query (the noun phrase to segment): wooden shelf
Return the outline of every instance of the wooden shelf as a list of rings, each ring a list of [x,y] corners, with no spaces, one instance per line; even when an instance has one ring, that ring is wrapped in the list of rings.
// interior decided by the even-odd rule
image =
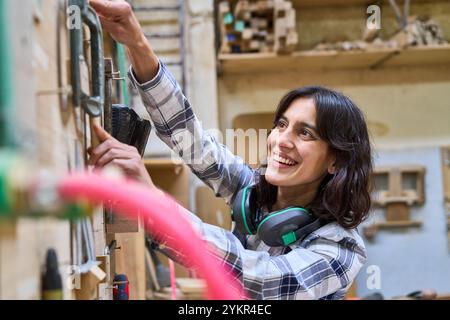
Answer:
[[[164,171],[171,170],[176,175],[178,175],[183,172],[184,166],[183,162],[179,161],[174,161],[168,158],[156,158],[150,159],[152,158],[148,159],[144,159],[144,164],[147,170],[152,174],[154,174],[155,170],[161,171],[162,170],[166,170]]]
[[[147,166],[155,168],[167,169],[176,167],[183,166],[183,162],[179,161],[174,161],[170,159],[166,158],[147,158],[149,159],[144,159],[144,164],[147,168]]]
[[[450,45],[439,45],[435,46],[414,47],[401,51],[395,52],[391,58],[383,63],[383,66],[389,67],[406,66],[421,66],[442,65],[446,65],[450,64]]]
[[[292,0],[293,4],[295,8],[315,8],[327,6],[329,7],[344,6],[368,6],[372,4],[376,4],[376,1],[366,0]],[[436,0],[416,0],[412,3],[428,3],[437,2]],[[384,1],[384,4],[389,5],[389,1]]]
[[[441,45],[439,46],[413,47],[402,50],[386,48],[368,51],[303,51],[295,52],[291,55],[284,56],[273,53],[237,54],[223,54],[219,55],[219,74],[232,74],[255,73],[303,70],[314,69],[330,70],[345,69],[376,68],[387,67],[413,66],[450,65],[450,45]]]
[[[373,4],[373,1],[367,0],[292,0],[293,6],[296,8],[308,8],[313,7],[334,6],[357,6],[368,5]]]

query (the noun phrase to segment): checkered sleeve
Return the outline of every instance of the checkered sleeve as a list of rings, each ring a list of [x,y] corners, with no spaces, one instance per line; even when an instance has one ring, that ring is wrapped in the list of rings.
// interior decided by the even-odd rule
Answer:
[[[128,74],[131,81],[138,91],[147,110],[150,115],[159,138],[172,149],[174,153],[182,159],[200,179],[213,189],[216,195],[222,197],[229,203],[236,191],[251,183],[254,175],[252,169],[243,162],[242,158],[236,156],[229,151],[226,146],[218,142],[214,136],[203,130],[199,121],[195,115],[192,108],[172,74],[168,70],[164,63],[159,60],[159,71],[153,79],[145,83],[138,83],[131,66]]]
[[[356,231],[344,229],[334,222],[323,227],[307,237],[301,244],[292,245],[283,255],[271,255],[268,250],[247,250],[231,232],[215,226],[204,223],[196,216],[185,209],[181,208],[188,217],[199,234],[213,250],[213,254],[226,266],[225,270],[231,270],[231,274],[242,283],[246,294],[246,298],[261,300],[291,300],[342,299],[364,263],[366,259],[364,244]],[[160,250],[178,262],[183,263],[183,256],[173,248],[163,246]]]

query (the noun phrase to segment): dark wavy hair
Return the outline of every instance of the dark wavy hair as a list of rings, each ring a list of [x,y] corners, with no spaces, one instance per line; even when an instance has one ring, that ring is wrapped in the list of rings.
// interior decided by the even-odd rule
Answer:
[[[278,105],[273,123],[275,127],[281,117],[296,99],[303,98],[312,98],[316,107],[316,125],[320,138],[326,142],[336,159],[335,164],[335,173],[326,175],[321,182],[315,197],[311,203],[306,206],[308,210],[318,217],[326,221],[335,221],[344,228],[356,228],[368,215],[371,205],[370,190],[371,192],[370,176],[372,172],[372,162],[371,145],[365,119],[362,112],[349,98],[338,92],[319,86],[310,86],[292,90],[283,97]],[[257,186],[257,205],[270,211],[277,200],[277,187],[267,182],[260,170]]]

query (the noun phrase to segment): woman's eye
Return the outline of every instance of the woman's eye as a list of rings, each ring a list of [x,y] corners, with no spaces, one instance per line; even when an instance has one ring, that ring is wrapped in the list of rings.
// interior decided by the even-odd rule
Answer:
[[[281,121],[280,120],[277,124],[277,128],[286,128],[286,126],[287,126],[285,122]]]
[[[303,136],[307,137],[308,138],[314,138],[313,134],[309,131],[305,129],[301,129],[300,131],[300,135]]]

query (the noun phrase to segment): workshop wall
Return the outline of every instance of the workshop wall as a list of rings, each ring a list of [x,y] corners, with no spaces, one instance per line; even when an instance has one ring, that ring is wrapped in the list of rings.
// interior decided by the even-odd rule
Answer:
[[[450,257],[447,236],[441,165],[441,156],[439,148],[428,147],[426,148],[413,148],[405,150],[398,150],[378,151],[375,161],[376,165],[421,165],[426,168],[425,181],[425,203],[421,206],[414,206],[411,210],[411,219],[422,221],[422,226],[418,228],[404,228],[397,230],[380,230],[372,241],[365,240],[368,258],[367,262],[356,279],[358,295],[363,296],[376,292],[380,292],[387,298],[404,295],[421,289],[433,289],[440,293],[448,292],[448,285],[450,281]],[[382,210],[377,210],[372,218],[359,228],[361,232],[364,226],[372,223],[374,219],[381,219]],[[380,288],[376,286],[375,278],[379,269]]]
[[[33,179],[37,173],[48,173],[40,178],[44,181],[61,177],[69,171],[86,168],[87,148],[91,143],[88,117],[82,107],[74,107],[72,103],[71,80],[69,69],[71,65],[69,31],[67,21],[67,0],[42,1],[26,0],[19,2],[6,0],[10,29],[12,64],[13,101],[14,106],[10,121],[15,148],[25,162],[19,172],[31,171],[25,178]],[[92,221],[92,230],[87,231],[90,237],[77,238],[72,231],[77,222],[47,217],[4,219],[0,222],[0,299],[43,299],[41,284],[47,250],[51,248],[55,249],[59,263],[58,270],[62,279],[63,299],[112,299],[114,275],[115,271],[125,273],[132,284],[129,295],[133,299],[145,299],[144,233],[142,227],[132,234],[128,233],[115,237],[116,233],[106,234],[103,207],[84,208],[84,213],[93,215],[82,221]],[[86,51],[86,68],[81,70],[81,86],[88,95],[91,85],[90,69],[91,61],[89,54],[90,42],[85,41],[79,45]],[[91,245],[93,255],[89,271],[73,274],[79,266],[74,264],[79,252],[80,264],[87,260],[86,241]],[[103,37],[106,57],[116,56],[112,53],[112,39]],[[115,260],[115,249],[107,250],[114,239],[118,247],[123,249]],[[118,90],[113,89],[111,99],[117,102]],[[99,268],[93,260],[104,263]],[[83,39],[90,35],[86,28]],[[27,203],[28,199],[20,199],[21,204]],[[117,270],[112,261],[119,263]],[[118,70],[118,62],[113,69]]]
[[[13,120],[17,125],[13,126],[13,138],[25,156],[27,165],[31,167],[52,169],[54,175],[66,171],[69,164],[75,166],[76,159],[80,154],[75,155],[75,144],[82,144],[76,133],[73,115],[65,114],[56,92],[58,88],[58,71],[65,72],[65,64],[58,65],[52,61],[57,61],[57,43],[58,28],[65,30],[65,19],[58,25],[59,1],[46,1],[40,2],[25,0],[19,6],[8,0],[8,7],[12,33],[13,75],[13,82],[15,90]],[[21,218],[16,225],[10,225],[10,232],[3,232],[0,237],[0,299],[41,299],[40,279],[47,249],[52,247],[56,250],[60,265],[60,271],[66,281],[71,262],[70,251],[70,229],[69,222],[50,218],[38,220]],[[73,296],[64,280],[64,298],[69,299]],[[68,45],[67,39],[61,39],[61,46]],[[67,54],[66,50],[62,54]]]

